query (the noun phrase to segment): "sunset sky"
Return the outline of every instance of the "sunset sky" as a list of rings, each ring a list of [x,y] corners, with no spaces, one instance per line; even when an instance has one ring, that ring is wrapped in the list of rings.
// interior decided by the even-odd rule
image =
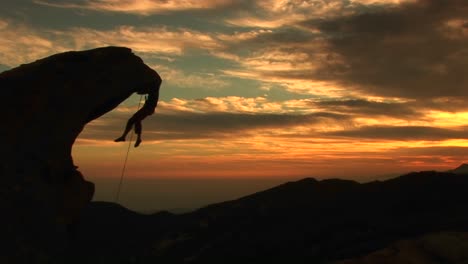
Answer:
[[[131,151],[127,174],[137,178],[269,178],[296,179],[304,177],[341,177],[362,180],[415,170],[450,169],[466,161],[468,155],[468,0],[149,0],[16,0],[0,2],[0,72],[55,53],[71,50],[80,50],[111,45],[129,47],[162,76],[161,100],[155,114],[143,121],[143,145]],[[86,177],[119,177],[127,144],[112,142],[120,134],[127,120],[137,108],[139,96],[133,96],[114,111],[89,124],[74,145],[74,160]]]

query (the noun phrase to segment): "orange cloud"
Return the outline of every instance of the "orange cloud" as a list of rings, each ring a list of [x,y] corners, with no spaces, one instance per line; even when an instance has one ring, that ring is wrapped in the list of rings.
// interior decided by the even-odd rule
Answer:
[[[256,114],[263,113],[284,113],[287,111],[283,107],[282,103],[278,102],[270,102],[264,97],[249,98],[234,96],[230,96],[226,97],[208,97],[201,99],[190,100],[175,98],[168,102],[162,102],[163,109],[171,109],[179,111],[188,111],[196,113],[224,112],[227,113],[252,113]]]
[[[259,30],[253,30],[245,32],[235,32],[232,34],[216,34],[216,38],[217,38],[222,41],[232,42],[245,41],[249,40],[254,39],[262,35],[271,33],[274,31],[269,30],[261,29]]]
[[[317,1],[287,0],[257,0],[255,3],[255,8],[260,10],[263,12],[252,12],[252,14],[245,15],[235,18],[226,19],[226,22],[233,25],[245,27],[278,28],[287,25],[292,25],[312,17],[321,18],[342,15],[346,6],[343,1]]]
[[[364,180],[371,176],[382,177],[381,174],[400,173],[411,170],[432,168],[436,169],[454,167],[468,158],[468,140],[464,140],[464,147],[458,146],[459,142],[400,142],[310,138],[294,138],[258,135],[253,135],[248,137],[237,137],[229,139],[216,139],[161,141],[143,144],[140,148],[132,151],[127,173],[133,177],[174,178],[185,178],[268,177],[344,177]],[[75,161],[87,175],[103,174],[102,168],[108,168],[105,176],[117,176],[125,150],[125,146],[117,143],[113,146],[74,146]],[[104,152],[105,159],[95,159]],[[96,164],[96,160],[100,160],[101,164]]]
[[[449,38],[454,39],[461,39],[468,38],[468,19],[450,19],[440,26],[439,30],[441,34]]]
[[[358,13],[360,6],[385,5],[393,5],[393,6],[416,1],[414,0],[353,0],[349,1],[333,0],[305,0],[256,0],[254,6],[255,10],[247,14],[243,13],[241,16],[226,19],[225,22],[229,24],[244,27],[253,27],[273,29],[285,26],[296,26],[299,22],[312,19],[327,19],[350,15]],[[256,10],[261,10],[260,12]]]
[[[220,46],[217,42],[211,35],[187,29],[179,29],[171,30],[166,27],[144,27],[123,26],[110,30],[102,31],[85,28],[76,28],[68,32],[56,32],[58,36],[64,35],[75,40],[76,46],[81,47],[114,45],[130,47],[138,52],[160,53],[164,54],[181,55],[186,49],[191,48],[211,49]]]
[[[38,4],[61,8],[85,9],[108,12],[116,12],[129,13],[143,15],[157,14],[178,11],[204,9],[211,9],[227,5],[233,2],[232,0],[88,0],[83,3],[78,4],[72,3],[57,3],[49,1],[39,0],[33,1]]]
[[[393,4],[395,5],[414,2],[418,1],[416,0],[351,0],[352,3],[357,3],[366,5],[383,4]]]

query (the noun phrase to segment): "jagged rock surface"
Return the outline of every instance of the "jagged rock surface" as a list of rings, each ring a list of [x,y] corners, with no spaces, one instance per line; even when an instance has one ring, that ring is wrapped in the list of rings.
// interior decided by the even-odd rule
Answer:
[[[334,264],[372,264],[376,263],[383,264],[428,264],[451,263],[468,263],[468,233],[458,232],[444,232],[440,233],[436,233],[413,239],[399,241],[386,248],[377,251],[365,256],[358,258],[335,262]]]
[[[85,180],[74,164],[71,155],[72,146],[76,138],[87,123],[111,110],[135,92],[137,88],[155,86],[160,81],[160,77],[129,49],[121,47],[106,47],[86,51],[61,53],[0,73],[0,89],[3,99],[0,105],[3,124],[0,134],[2,145],[0,152],[0,174],[2,178],[0,189],[0,203],[2,214],[0,225],[0,232],[7,245],[2,248],[0,263],[21,262],[37,263],[53,261],[52,257],[65,250],[67,238],[67,226],[74,223],[80,214],[81,209],[92,199],[94,188],[93,184]]]

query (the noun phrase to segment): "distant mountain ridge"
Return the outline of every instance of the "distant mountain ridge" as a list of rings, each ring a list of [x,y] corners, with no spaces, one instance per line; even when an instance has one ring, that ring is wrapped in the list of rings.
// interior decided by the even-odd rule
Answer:
[[[458,167],[454,169],[449,171],[450,172],[457,174],[468,174],[468,164],[464,163],[462,164]]]
[[[95,209],[103,204],[92,204],[82,222],[80,236],[75,245],[81,257],[83,252],[93,252],[91,262],[96,254],[105,259],[117,257],[112,252],[118,252],[119,261],[133,260],[137,263],[247,263],[323,263],[365,255],[385,247],[397,241],[435,232],[450,231],[468,231],[468,195],[468,176],[445,172],[426,171],[409,174],[385,181],[376,181],[362,184],[348,180],[331,179],[319,181],[311,178],[286,183],[271,189],[238,199],[208,206],[191,213],[176,215],[165,212],[147,217],[116,208],[122,215],[115,214],[109,219],[110,212]],[[95,219],[107,219],[99,224]],[[119,227],[109,231],[108,226]]]

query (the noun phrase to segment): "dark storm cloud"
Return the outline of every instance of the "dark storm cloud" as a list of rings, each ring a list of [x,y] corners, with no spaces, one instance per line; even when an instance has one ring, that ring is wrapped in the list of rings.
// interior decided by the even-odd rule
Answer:
[[[468,96],[468,36],[466,32],[466,26],[468,10],[468,1],[462,0],[421,0],[414,3],[403,4],[398,7],[346,17],[323,21],[316,19],[301,23],[304,27],[317,28],[329,37],[328,41],[331,55],[336,54],[342,61],[333,65],[328,65],[311,77],[338,80],[345,84],[356,85],[368,93],[379,95],[416,98],[427,97],[454,96]]]
[[[429,147],[407,148],[398,148],[392,151],[398,153],[402,155],[409,155],[414,156],[412,155],[420,156],[418,155],[433,156],[442,156],[446,157],[451,156],[460,158],[461,157],[467,157],[468,155],[468,147],[461,147],[450,146],[446,147]]]
[[[331,81],[353,90],[357,89],[366,94],[382,96],[414,98],[412,99],[468,96],[468,1],[460,0],[419,0],[394,6],[373,5],[363,8],[359,4],[350,15],[335,16],[323,19],[311,15],[310,19],[283,25],[257,37],[229,45],[226,50],[244,55],[246,50],[255,56],[265,50],[267,56],[273,50],[293,55],[301,54],[300,58],[287,61],[293,64],[314,65],[313,67],[298,67],[281,70],[276,69],[256,71],[258,79],[268,81],[269,79],[294,80]],[[264,56],[264,65],[276,61],[270,57]]]
[[[333,100],[314,102],[312,104],[317,107],[324,109],[327,111],[346,113],[356,115],[361,117],[370,116],[384,116],[405,119],[410,119],[419,118],[423,115],[410,103],[393,103],[381,102],[369,101],[361,99],[355,99],[353,100]]]
[[[198,139],[221,138],[230,138],[243,133],[247,134],[256,129],[272,129],[312,125],[324,122],[349,122],[349,116],[345,115],[321,112],[305,115],[279,114],[247,114],[213,113],[201,114],[193,113],[159,114],[143,122],[143,133],[145,139]],[[109,139],[114,133],[116,138],[125,125],[126,121],[120,117],[103,117],[102,125],[95,125],[86,130],[80,137],[84,139]]]
[[[415,108],[416,107],[420,109],[433,110],[451,112],[468,111],[468,97],[460,96],[461,97],[439,98],[431,100],[418,100],[412,104]]]
[[[422,126],[367,126],[356,129],[339,131],[330,133],[326,135],[353,138],[367,139],[390,140],[421,140],[436,141],[452,139],[468,139],[468,127],[462,127],[458,129],[450,129]]]

